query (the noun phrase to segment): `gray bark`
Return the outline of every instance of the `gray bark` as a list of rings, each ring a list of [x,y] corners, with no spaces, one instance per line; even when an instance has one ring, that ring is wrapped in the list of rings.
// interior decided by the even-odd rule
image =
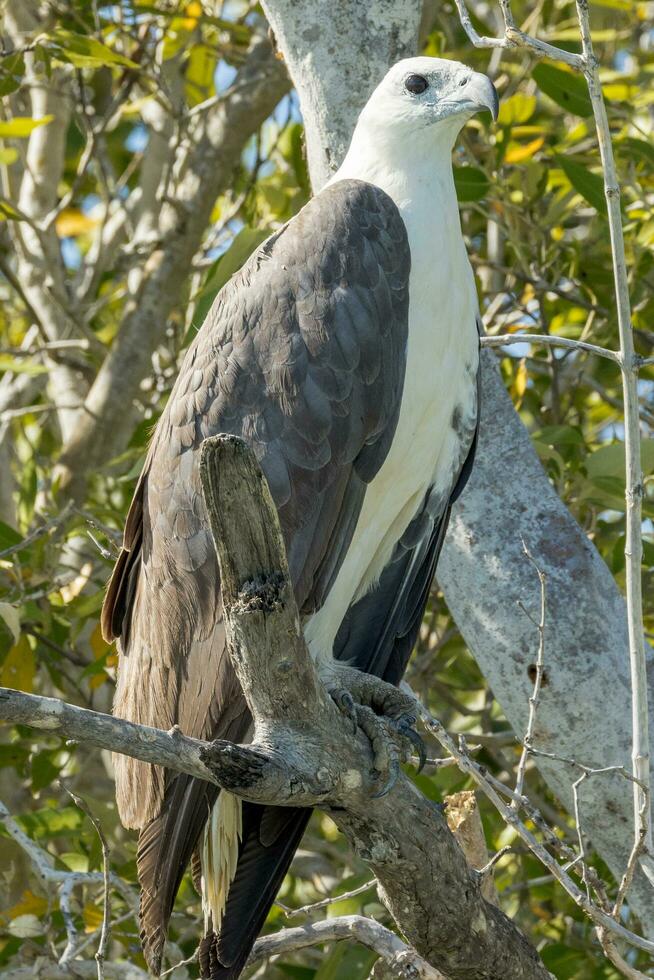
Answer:
[[[528,435],[505,392],[492,356],[484,357],[481,437],[473,479],[456,507],[439,566],[439,582],[459,628],[517,735],[524,735],[531,689],[527,669],[534,660],[538,640],[532,625],[516,605],[518,596],[536,608],[539,584],[522,553],[521,534],[550,583],[547,622],[546,668],[550,679],[539,708],[535,745],[593,766],[620,763],[630,768],[631,721],[626,606],[600,555],[556,495],[539,462]],[[300,96],[307,137],[309,163],[314,190],[318,190],[340,163],[358,114],[374,86],[395,59],[415,53],[421,13],[421,3],[402,0],[370,0],[365,6],[349,0],[327,6],[306,0],[265,0],[263,5]],[[585,832],[616,876],[624,871],[632,841],[631,816],[631,786],[610,776],[593,777],[584,787],[582,812]],[[539,759],[535,761],[553,790],[570,808],[574,775],[567,766]],[[641,873],[637,875],[630,901],[647,931],[654,932],[654,891]]]

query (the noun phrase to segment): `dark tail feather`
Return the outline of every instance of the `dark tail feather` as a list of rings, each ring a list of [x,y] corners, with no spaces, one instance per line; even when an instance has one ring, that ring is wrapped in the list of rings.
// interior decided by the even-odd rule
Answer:
[[[219,934],[212,932],[203,937],[198,956],[203,980],[236,980],[242,971],[303,835],[312,811],[308,809],[277,807],[264,807],[243,802],[243,836],[240,846],[236,873],[229,889],[225,910]]]
[[[219,791],[217,787],[192,777],[175,776],[166,792],[161,813],[142,830],[139,836],[137,867],[141,893],[140,911],[141,939],[146,960],[151,971],[155,976],[159,975],[169,920],[177,892],[187,865],[195,849]]]

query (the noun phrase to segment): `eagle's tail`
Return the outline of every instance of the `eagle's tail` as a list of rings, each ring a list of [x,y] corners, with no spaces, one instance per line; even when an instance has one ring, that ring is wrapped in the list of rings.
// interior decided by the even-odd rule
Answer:
[[[199,956],[201,975],[205,980],[236,980],[244,967],[302,837],[311,814],[311,809],[260,806],[243,802],[242,807],[242,836],[239,844],[236,868],[227,892],[219,928],[215,932],[211,923],[200,945]]]
[[[137,858],[137,871],[141,888],[140,903],[140,936],[146,961],[152,974],[159,976],[170,916],[183,875],[200,840],[202,832],[218,795],[218,787],[192,777],[179,775],[172,780],[166,792],[160,813],[143,827],[139,835]]]

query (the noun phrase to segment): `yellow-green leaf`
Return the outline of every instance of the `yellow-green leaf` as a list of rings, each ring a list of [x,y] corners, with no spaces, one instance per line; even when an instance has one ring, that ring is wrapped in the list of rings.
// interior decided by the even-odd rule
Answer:
[[[526,123],[534,113],[537,103],[536,97],[519,93],[517,93],[512,96],[501,103],[498,120],[500,125],[507,126]]]
[[[50,114],[37,119],[30,117],[25,117],[17,116],[10,120],[6,121],[0,121],[0,137],[5,138],[24,138],[30,135],[34,129],[47,124],[53,120],[54,116]]]
[[[118,65],[135,69],[139,67],[135,62],[94,38],[80,34],[61,28],[57,28],[52,35],[52,39],[57,49],[57,57],[72,64],[77,67],[95,67],[105,65]]]
[[[25,915],[31,915],[40,916],[45,914],[48,909],[48,901],[43,897],[37,895],[26,889],[23,893],[21,899],[14,905],[2,913],[2,916],[11,919],[15,919],[20,916]]]
[[[7,602],[0,602],[0,617],[5,623],[12,635],[14,643],[18,643],[21,634],[20,619],[20,611],[13,605]]]
[[[33,686],[35,667],[35,660],[33,651],[26,636],[22,636],[18,641],[9,651],[0,668],[0,686],[7,687],[31,693]]]

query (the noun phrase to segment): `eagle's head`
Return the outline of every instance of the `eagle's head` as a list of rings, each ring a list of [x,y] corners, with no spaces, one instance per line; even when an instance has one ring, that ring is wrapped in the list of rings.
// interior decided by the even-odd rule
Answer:
[[[443,136],[446,141],[453,142],[464,123],[477,112],[487,110],[497,120],[499,104],[497,91],[489,78],[456,61],[427,57],[416,57],[400,61],[393,66],[372,94],[360,117],[364,125],[382,128],[398,137],[403,135],[407,140],[420,132],[427,136],[426,130],[431,130],[434,136]]]

